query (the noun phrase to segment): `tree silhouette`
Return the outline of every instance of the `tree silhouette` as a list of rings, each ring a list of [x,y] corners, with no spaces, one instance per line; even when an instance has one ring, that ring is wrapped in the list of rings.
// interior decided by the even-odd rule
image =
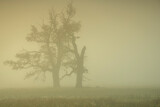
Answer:
[[[80,54],[78,52],[76,41],[79,37],[75,36],[75,33],[79,31],[81,25],[80,22],[77,22],[72,19],[75,15],[75,9],[72,5],[72,2],[70,2],[65,10],[59,14],[60,13],[55,13],[52,9],[49,14],[49,23],[47,24],[42,24],[40,29],[32,25],[30,34],[25,39],[29,42],[34,42],[38,44],[39,48],[38,50],[32,51],[24,50],[16,55],[17,60],[15,61],[9,60],[4,62],[7,64],[11,65],[13,70],[14,68],[15,70],[22,69],[28,69],[27,71],[26,78],[28,78],[32,76],[37,75],[37,78],[41,73],[43,73],[45,78],[45,72],[48,71],[52,73],[53,83],[54,87],[60,87],[60,80],[64,78],[65,76],[69,76],[73,73],[76,73],[77,77],[76,82],[76,87],[82,87],[83,74],[86,70],[83,65],[84,60],[84,56],[86,48],[84,46]],[[62,66],[64,67],[67,72],[67,73],[60,78],[60,69]]]
[[[69,76],[73,73],[76,73],[76,86],[77,88],[81,88],[82,87],[83,75],[83,74],[88,71],[87,70],[84,66],[84,56],[86,49],[86,47],[84,46],[79,54],[77,46],[76,41],[76,40],[80,38],[76,36],[75,37],[75,33],[78,31],[79,31],[81,25],[80,23],[73,20],[73,18],[76,12],[74,7],[73,6],[71,2],[69,5],[68,3],[68,8],[66,12],[66,17],[63,16],[63,19],[65,23],[64,24],[64,29],[65,29],[67,34],[69,35],[70,51],[74,54],[74,58],[70,60],[69,59],[66,65],[68,65],[71,69],[72,67],[72,71],[69,73],[67,73],[63,76],[66,77],[64,76]]]

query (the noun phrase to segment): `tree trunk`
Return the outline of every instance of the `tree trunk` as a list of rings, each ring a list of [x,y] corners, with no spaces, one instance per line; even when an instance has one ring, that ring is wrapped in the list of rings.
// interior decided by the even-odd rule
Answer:
[[[60,42],[60,38],[59,41],[57,44],[57,62],[55,67],[55,71],[52,72],[53,82],[53,86],[56,88],[60,87],[60,79],[59,74],[61,65],[62,55],[62,47]]]
[[[83,47],[80,54],[79,55],[76,43],[76,39],[73,35],[72,40],[72,44],[74,49],[74,53],[77,60],[77,68],[76,77],[77,75],[76,80],[76,88],[81,88],[84,86],[82,85],[83,79],[84,67],[83,63],[84,65],[84,56],[86,48],[85,46]]]
[[[60,50],[58,46],[58,56],[58,57],[56,66],[54,66],[53,56],[52,52],[50,48],[51,48],[50,45],[50,36],[52,35],[49,35],[47,39],[47,50],[48,48],[49,61],[53,68],[52,71],[53,87],[57,88],[60,87],[60,83],[59,72],[61,64],[60,60],[61,62],[61,56],[60,58],[61,54],[60,56]],[[61,45],[57,45],[59,46]]]
[[[82,88],[83,84],[82,86],[83,76],[83,72],[79,71],[77,71],[76,84],[76,88]]]
[[[55,72],[54,70],[52,74],[53,78],[53,86],[56,88],[60,87],[60,79],[59,74],[61,63],[61,59],[62,58],[58,59],[56,66]]]
[[[52,72],[53,84],[53,85],[55,88],[59,88],[60,87],[60,83],[59,72]]]

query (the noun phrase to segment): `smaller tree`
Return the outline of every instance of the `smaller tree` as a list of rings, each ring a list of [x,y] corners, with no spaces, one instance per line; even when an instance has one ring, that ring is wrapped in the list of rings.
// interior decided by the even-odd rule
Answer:
[[[69,66],[72,70],[68,73],[67,73],[62,77],[69,76],[73,73],[77,74],[76,75],[76,86],[77,88],[81,88],[82,87],[83,75],[83,74],[87,72],[87,70],[84,66],[84,57],[86,49],[86,47],[84,46],[79,54],[77,46],[76,41],[76,40],[80,38],[75,35],[75,33],[76,33],[80,30],[80,26],[81,26],[80,22],[77,22],[73,20],[73,16],[74,17],[76,13],[75,9],[72,4],[73,3],[69,3],[68,5],[65,14],[64,12],[62,17],[63,21],[63,27],[65,28],[63,28],[68,36],[69,40],[69,48],[68,48],[70,51],[74,56],[74,57],[71,56],[66,63],[63,64],[68,68]]]

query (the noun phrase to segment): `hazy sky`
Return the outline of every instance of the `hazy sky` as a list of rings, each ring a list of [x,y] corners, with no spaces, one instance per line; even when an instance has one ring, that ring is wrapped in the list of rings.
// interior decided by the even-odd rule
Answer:
[[[81,21],[82,26],[81,30],[78,34],[82,38],[78,41],[80,48],[85,44],[87,48],[86,53],[87,58],[85,63],[87,68],[88,68],[89,72],[86,76],[91,80],[85,81],[85,85],[90,86],[104,86],[108,87],[113,86],[160,86],[160,2],[155,0],[146,1],[130,0],[110,0],[73,0],[76,8],[77,12],[75,19]],[[23,49],[28,49],[35,46],[35,44],[31,44],[26,42],[25,38],[30,31],[30,26],[32,25],[41,26],[43,18],[47,22],[49,8],[50,10],[53,6],[55,10],[59,11],[66,6],[66,0],[0,0],[0,69],[0,88],[9,87],[17,87],[52,86],[51,76],[45,82],[39,81],[34,81],[34,79],[24,80],[25,71],[15,71],[11,70],[8,66],[3,65],[3,61],[10,59],[14,59],[16,53]],[[73,82],[75,78],[74,75],[71,79],[68,78],[62,81],[62,86],[74,86]]]

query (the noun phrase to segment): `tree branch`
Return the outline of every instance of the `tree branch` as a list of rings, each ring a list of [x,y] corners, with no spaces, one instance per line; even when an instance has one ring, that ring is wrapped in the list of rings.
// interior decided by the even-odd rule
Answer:
[[[60,80],[61,80],[67,76],[71,76],[75,71],[76,70],[73,70],[69,73],[65,72],[67,73],[61,77]]]

